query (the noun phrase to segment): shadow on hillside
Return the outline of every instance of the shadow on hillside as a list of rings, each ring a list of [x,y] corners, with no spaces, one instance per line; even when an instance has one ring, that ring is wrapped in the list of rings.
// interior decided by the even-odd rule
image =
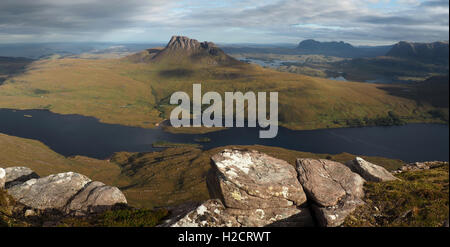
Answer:
[[[177,68],[178,69],[163,70],[159,72],[159,76],[166,78],[178,78],[190,76],[195,72],[192,70]]]
[[[0,57],[0,85],[2,85],[4,81],[12,77],[20,74],[25,72],[27,68],[27,66],[33,62],[35,60],[26,58],[4,57]]]
[[[382,86],[378,88],[387,92],[391,95],[408,99],[416,101],[420,105],[427,103],[431,104],[435,107],[448,108],[449,106],[449,76],[436,76],[429,79],[423,82],[418,83],[410,86]]]

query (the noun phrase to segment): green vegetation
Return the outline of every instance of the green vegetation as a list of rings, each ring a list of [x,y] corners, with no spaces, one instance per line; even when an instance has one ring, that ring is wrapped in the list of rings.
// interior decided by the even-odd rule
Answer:
[[[153,210],[145,209],[141,209],[127,208],[125,209],[120,209],[110,210],[105,212],[101,214],[95,215],[88,217],[65,217],[61,218],[57,225],[61,227],[87,227],[91,226],[100,227],[153,227],[161,223],[161,219],[168,215],[168,211],[164,209]]]
[[[27,226],[31,225],[29,224],[22,219],[18,218],[17,216],[16,207],[17,205],[13,198],[6,193],[7,192],[2,189],[0,189],[0,227],[20,227]]]
[[[100,218],[100,225],[104,226],[131,227],[151,227],[157,225],[161,220],[163,218],[168,214],[167,210],[161,209],[157,210],[137,209],[132,210],[128,209],[130,210],[125,210],[109,211],[103,214]]]
[[[367,58],[359,58],[336,63],[332,65],[334,69],[345,73],[346,78],[350,80],[361,81],[373,80],[380,79],[380,75],[385,78],[391,78],[395,81],[403,80],[407,82],[411,80],[414,81],[422,81],[431,76],[439,74],[448,74],[448,64],[439,64],[441,65],[424,63],[413,59],[408,59],[384,56],[383,57]]]
[[[15,202],[13,198],[8,195],[4,190],[0,189],[0,227],[23,227],[28,226],[39,227],[46,224],[49,225],[63,227],[88,227],[92,226],[99,227],[152,227],[158,225],[164,217],[168,216],[168,211],[165,209],[157,209],[153,210],[145,209],[137,209],[123,206],[98,214],[94,214],[87,217],[82,217],[64,216],[57,213],[52,214],[50,213],[29,217],[24,217],[23,212],[23,206]]]
[[[347,217],[345,224],[347,226],[419,226],[438,227],[443,225],[444,221],[449,219],[449,167],[447,165],[422,171],[410,171],[397,175],[401,180],[397,181],[378,183],[368,182],[365,186],[365,190],[366,196],[365,200],[367,204],[357,209],[351,216]]]
[[[367,117],[360,119],[359,118],[346,120],[346,124],[351,127],[375,126],[395,126],[402,125],[406,124],[406,121],[402,119],[396,114],[394,112],[390,111],[386,117],[380,117],[372,119],[367,118]]]

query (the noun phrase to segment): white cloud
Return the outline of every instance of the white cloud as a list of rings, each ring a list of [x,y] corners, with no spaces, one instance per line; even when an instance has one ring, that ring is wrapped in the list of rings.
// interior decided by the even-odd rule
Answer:
[[[410,0],[282,0],[275,1],[239,0],[226,1],[190,0],[179,1],[171,0],[127,0],[83,0],[79,1],[57,0],[17,0],[13,1],[0,1],[0,42],[33,41],[37,40],[44,41],[137,41],[146,42],[167,40],[171,34],[184,34],[203,40],[210,40],[218,42],[297,42],[304,38],[313,38],[321,40],[343,40],[364,43],[390,43],[400,40],[431,41],[437,39],[448,39],[448,0],[430,0],[426,1]]]

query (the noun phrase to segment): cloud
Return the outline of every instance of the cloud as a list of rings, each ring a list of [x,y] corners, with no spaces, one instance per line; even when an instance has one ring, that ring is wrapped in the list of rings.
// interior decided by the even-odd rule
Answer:
[[[218,42],[297,42],[305,38],[313,38],[321,40],[344,40],[357,43],[391,43],[399,40],[428,41],[448,39],[448,0],[430,0],[426,1],[412,0],[282,0],[275,1],[263,0],[236,0],[226,1],[192,0],[177,1],[173,0],[77,0],[1,0],[0,5],[0,42],[45,41],[132,41],[147,42],[168,40],[171,34],[182,34],[192,36],[202,40],[210,40]]]

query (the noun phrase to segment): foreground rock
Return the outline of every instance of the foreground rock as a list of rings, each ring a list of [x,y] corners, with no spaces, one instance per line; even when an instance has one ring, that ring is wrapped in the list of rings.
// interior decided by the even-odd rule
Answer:
[[[95,182],[91,182],[72,199],[65,209],[66,213],[78,215],[82,215],[88,213],[95,213],[107,210],[116,204],[126,204],[127,200],[121,191],[116,187],[109,186],[97,181],[93,181]]]
[[[207,178],[208,189],[213,200],[209,200],[179,218],[174,222],[166,222],[168,226],[201,227],[221,227],[225,226],[232,227],[293,226],[314,226],[313,217],[305,204],[306,196],[297,178],[297,174],[293,166],[286,162],[256,151],[233,149],[227,149],[212,157],[212,167]]]
[[[231,208],[244,209],[267,208],[274,208],[295,206],[300,206],[306,202],[306,195],[297,178],[297,174],[294,167],[285,161],[277,159],[262,153],[254,151],[230,150],[228,149],[212,157],[212,169],[207,178],[208,188],[212,198],[217,198],[221,199],[226,207]]]
[[[359,157],[357,157],[353,160],[349,161],[345,163],[352,171],[358,174],[362,177],[367,181],[376,182],[380,182],[398,180],[398,178],[397,178],[384,168],[380,166],[370,163]]]
[[[0,168],[0,189],[3,189],[5,187],[6,177],[6,173],[4,169],[2,168]]]
[[[311,226],[314,224],[309,210],[305,208],[302,209],[294,207],[263,209],[233,209],[227,208],[217,199],[213,199],[205,202],[170,226],[175,227],[256,227],[269,226],[298,227]]]
[[[32,170],[26,167],[7,167],[9,168],[5,168],[6,176],[5,188],[7,189],[15,185],[20,184],[34,178],[39,178],[39,176]]]
[[[364,195],[363,189],[364,179],[344,165],[340,163],[328,160],[302,159],[297,159],[297,170],[299,174],[299,179],[301,184],[308,195],[308,199],[313,202],[312,207],[315,212],[316,219],[321,226],[338,226],[342,224],[346,217],[360,205],[364,203],[362,199]]]
[[[35,179],[31,179],[23,183],[8,188],[7,191],[16,201],[41,212],[52,211],[56,210],[62,213],[81,215],[93,212],[97,212],[108,209],[117,204],[126,204],[127,202],[124,195],[115,187],[106,186],[102,183],[98,182],[93,182],[85,176],[77,173],[68,172],[48,176],[43,178]]]

